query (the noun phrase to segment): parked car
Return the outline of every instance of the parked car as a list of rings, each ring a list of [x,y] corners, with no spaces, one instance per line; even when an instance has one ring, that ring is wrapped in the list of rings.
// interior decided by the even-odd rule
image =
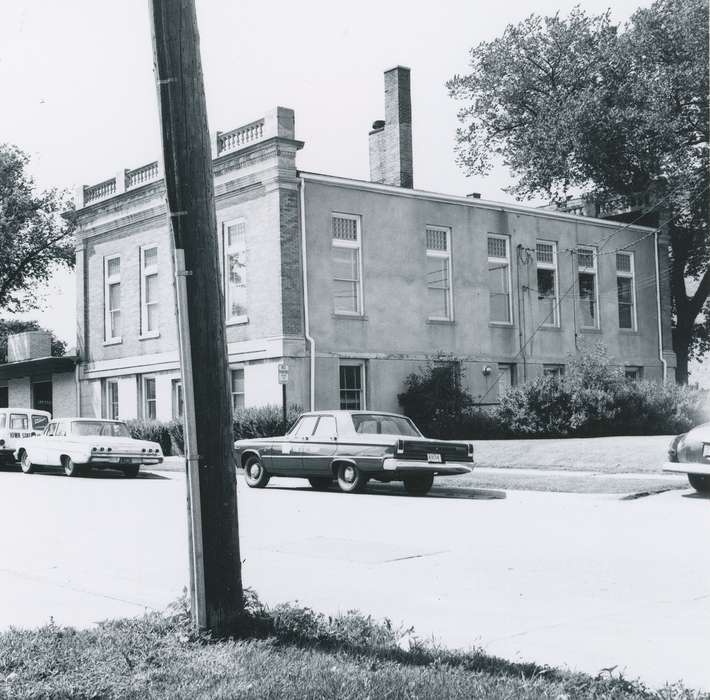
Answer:
[[[43,432],[51,418],[51,414],[45,411],[26,408],[1,408],[0,413],[0,464],[14,464],[18,441],[34,436]]]
[[[156,465],[162,463],[163,457],[159,443],[132,438],[126,425],[123,421],[80,418],[63,418],[50,421],[41,435],[22,439],[18,443],[16,456],[24,473],[31,474],[37,466],[61,467],[67,476],[78,476],[94,468],[103,469],[108,468],[121,470],[127,477],[136,477],[142,465]]]
[[[700,493],[710,493],[710,422],[696,427],[686,433],[676,436],[671,442],[668,452],[668,461],[664,464],[663,471],[687,474],[690,485]]]
[[[430,490],[434,476],[470,473],[473,460],[473,444],[468,442],[425,439],[410,419],[402,415],[371,411],[345,411],[341,410],[303,413],[285,436],[235,441],[237,465],[243,467],[247,484],[254,488],[264,488],[272,476],[305,477],[314,489],[327,489],[335,480],[342,491],[350,493],[362,490],[370,479],[386,482],[403,481],[406,489],[411,495],[424,495]]]

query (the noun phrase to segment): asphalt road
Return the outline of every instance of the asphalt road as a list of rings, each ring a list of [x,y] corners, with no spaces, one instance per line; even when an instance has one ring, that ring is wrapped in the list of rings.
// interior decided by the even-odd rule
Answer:
[[[618,494],[576,494],[469,489],[456,496],[447,490],[425,498],[410,498],[391,488],[362,495],[314,492],[297,480],[276,480],[264,491],[247,490],[240,478],[239,498],[244,581],[268,604],[294,600],[327,613],[355,609],[415,627],[418,634],[454,647],[478,646],[506,658],[567,666],[594,673],[609,667],[654,686],[679,680],[692,687],[710,689],[707,647],[710,634],[710,559],[706,555],[710,518],[710,501],[685,489],[624,501]],[[59,475],[0,472],[0,628],[36,626],[50,621],[84,627],[104,618],[139,614],[146,609],[161,609],[181,593],[187,577],[184,477],[175,471],[131,480],[106,473],[74,480]]]

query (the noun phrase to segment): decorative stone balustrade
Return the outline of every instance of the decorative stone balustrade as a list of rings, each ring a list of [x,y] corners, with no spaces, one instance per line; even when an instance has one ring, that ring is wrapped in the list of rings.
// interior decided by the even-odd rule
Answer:
[[[92,186],[84,187],[83,190],[83,205],[85,206],[100,200],[115,195],[117,188],[117,182],[115,177]]]
[[[212,132],[211,137],[212,158],[214,158],[237,151],[253,144],[273,138],[295,139],[293,110],[281,107],[277,107],[269,112],[262,118],[227,132]],[[158,160],[139,167],[121,171],[113,178],[91,186],[79,186],[75,191],[75,208],[79,209],[156,181],[164,175]]]
[[[148,164],[132,170],[127,170],[125,174],[125,188],[130,189],[158,179],[160,175],[159,161],[155,161]]]
[[[252,143],[262,140],[264,136],[264,119],[261,119],[228,132],[217,132],[217,155],[221,155],[241,148]]]

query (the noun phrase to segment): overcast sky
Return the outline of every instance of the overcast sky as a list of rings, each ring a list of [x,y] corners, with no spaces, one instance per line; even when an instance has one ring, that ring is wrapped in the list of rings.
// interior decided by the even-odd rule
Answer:
[[[231,0],[196,0],[210,128],[225,131],[252,120],[278,104],[296,110],[296,136],[306,143],[297,160],[300,169],[362,179],[369,177],[367,133],[373,120],[383,118],[383,70],[398,64],[411,67],[415,188],[458,194],[480,191],[486,199],[510,200],[502,190],[511,181],[502,167],[487,178],[466,178],[455,163],[453,149],[457,104],[446,95],[445,80],[467,70],[468,50],[476,43],[498,37],[508,23],[517,23],[530,13],[566,15],[576,3],[592,14],[605,11],[611,4],[602,0],[540,0],[536,2],[443,0],[423,3],[410,0],[362,0],[356,4],[319,0],[281,1]],[[158,158],[160,145],[148,7],[150,0],[0,0],[0,80],[4,102],[0,114],[0,141],[15,144],[32,157],[30,172],[41,187],[67,187],[93,183]],[[74,345],[75,303],[72,275],[60,274],[47,291],[47,311],[28,314]],[[611,5],[613,20],[624,23],[637,7],[651,3],[644,0],[618,0]]]

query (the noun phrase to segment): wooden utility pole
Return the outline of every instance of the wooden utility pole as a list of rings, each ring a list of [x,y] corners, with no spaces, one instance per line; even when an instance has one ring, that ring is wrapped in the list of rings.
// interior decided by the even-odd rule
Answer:
[[[185,430],[187,459],[192,609],[194,623],[220,637],[235,632],[243,605],[233,446],[232,419],[224,320],[225,314],[221,284],[211,152],[194,0],[151,0],[155,76],[157,81],[169,219],[174,240],[181,353],[187,353],[182,365],[185,395]]]

